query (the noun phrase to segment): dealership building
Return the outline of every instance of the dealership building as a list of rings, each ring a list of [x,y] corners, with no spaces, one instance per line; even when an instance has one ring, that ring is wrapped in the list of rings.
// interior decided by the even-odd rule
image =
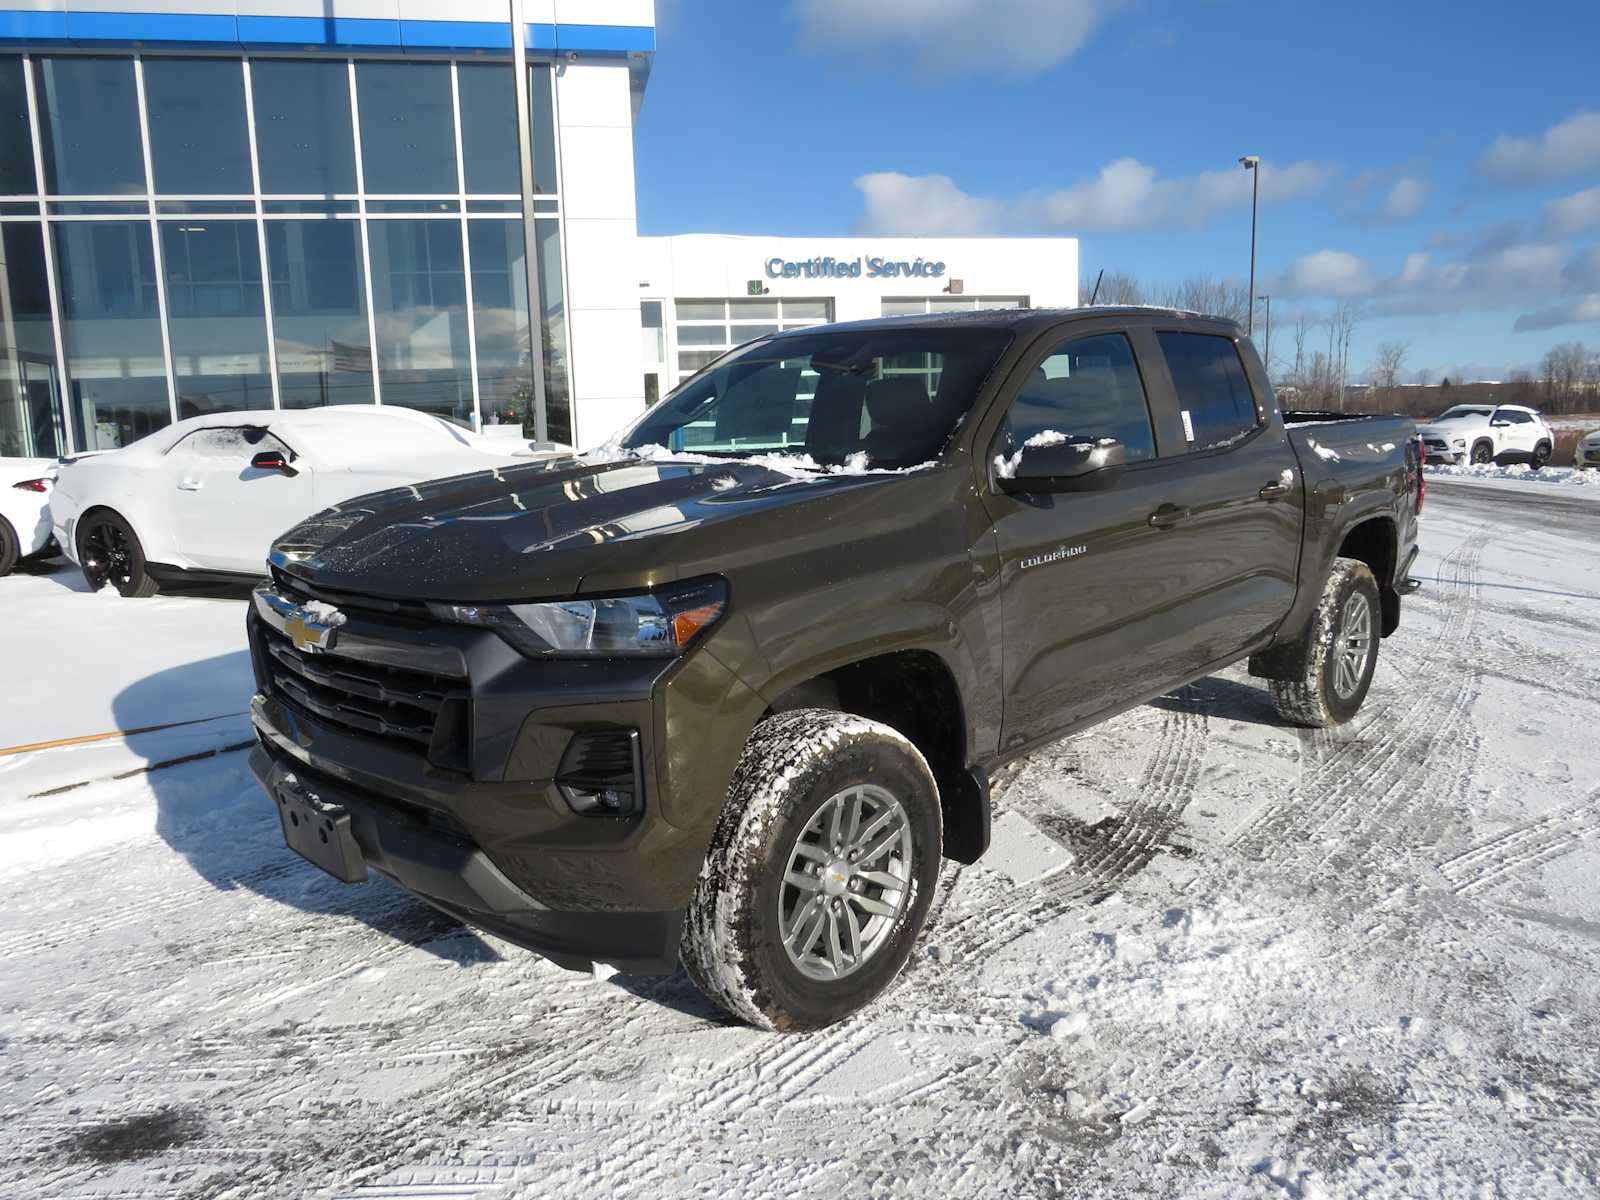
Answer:
[[[635,210],[633,135],[656,49],[653,0],[0,0],[0,457],[41,457],[118,447],[187,415],[346,403],[401,404],[476,426],[519,425],[554,440],[593,446],[723,350],[776,329],[890,314],[1005,305],[1076,304],[1078,255],[1074,239],[638,237]]]

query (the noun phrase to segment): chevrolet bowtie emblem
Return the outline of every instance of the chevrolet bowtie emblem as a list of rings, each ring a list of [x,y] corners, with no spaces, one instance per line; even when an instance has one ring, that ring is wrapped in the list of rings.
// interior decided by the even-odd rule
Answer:
[[[336,624],[319,621],[303,609],[299,609],[289,616],[285,625],[285,632],[297,650],[306,653],[320,653],[332,647],[336,634]]]

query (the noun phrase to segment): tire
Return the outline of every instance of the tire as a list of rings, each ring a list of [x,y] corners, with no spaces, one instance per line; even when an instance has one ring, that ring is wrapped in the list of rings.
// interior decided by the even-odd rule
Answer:
[[[753,730],[734,772],[727,800],[686,916],[680,952],[687,973],[708,998],[753,1026],[782,1031],[814,1030],[837,1022],[865,1006],[895,979],[915,946],[934,896],[941,859],[942,825],[938,788],[923,756],[904,736],[883,724],[859,716],[820,709],[800,709],[768,717]],[[852,817],[856,840],[868,856],[853,866],[850,860]],[[830,846],[836,812],[843,855]]]
[[[1317,728],[1339,725],[1351,719],[1364,703],[1376,666],[1381,624],[1381,607],[1377,584],[1367,564],[1343,557],[1335,559],[1314,615],[1303,677],[1293,680],[1269,680],[1269,689],[1280,716],[1294,724]],[[1363,638],[1358,655],[1354,638]]]
[[[98,591],[109,582],[124,598],[146,598],[158,594],[159,584],[149,575],[142,546],[132,528],[120,515],[110,510],[100,510],[81,520],[77,534],[79,559],[84,577],[91,591]]]
[[[1532,460],[1532,468],[1537,471],[1549,464],[1553,454],[1553,449],[1550,443],[1546,441],[1539,441],[1534,450]]]
[[[1476,443],[1472,448],[1469,457],[1471,463],[1477,465],[1488,465],[1494,460],[1493,448],[1491,443],[1484,441]]]
[[[20,559],[20,545],[18,537],[8,520],[0,516],[0,577],[5,577],[12,572]]]

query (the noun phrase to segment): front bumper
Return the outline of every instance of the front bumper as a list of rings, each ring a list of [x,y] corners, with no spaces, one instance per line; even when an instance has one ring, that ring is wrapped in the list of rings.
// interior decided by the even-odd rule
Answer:
[[[379,668],[405,674],[425,665],[453,687],[451,722],[440,719],[431,741],[402,726],[357,728],[325,692],[308,697],[283,678],[286,617],[274,584],[258,587],[246,625],[259,690],[250,711],[260,743],[257,776],[270,796],[288,774],[351,813],[351,830],[370,866],[442,909],[570,967],[601,960],[631,971],[674,971],[681,914],[693,892],[740,748],[764,705],[704,645],[677,660],[530,661],[490,632],[343,606],[344,620],[328,648],[309,656],[317,672]],[[626,818],[579,815],[557,785],[558,769],[575,738],[598,730],[637,733],[641,813]]]
[[[443,911],[539,953],[566,968],[584,970],[600,960],[631,974],[666,974],[675,971],[683,912],[553,912],[517,887],[469,837],[432,824],[425,814],[405,809],[320,776],[311,775],[263,742],[250,753],[250,769],[268,796],[277,799],[287,788],[307,793],[349,815],[351,830],[366,865]]]

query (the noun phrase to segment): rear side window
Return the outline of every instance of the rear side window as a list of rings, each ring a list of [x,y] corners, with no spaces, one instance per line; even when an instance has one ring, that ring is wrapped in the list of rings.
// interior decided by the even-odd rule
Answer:
[[[1509,410],[1499,410],[1495,415],[1495,419],[1505,420],[1513,424],[1531,424],[1533,420],[1531,415],[1524,412]]]
[[[1157,335],[1172,376],[1182,416],[1188,449],[1198,451],[1226,445],[1252,432],[1259,422],[1255,401],[1233,340],[1217,335],[1164,331]]]
[[[1123,444],[1129,463],[1155,458],[1155,445],[1145,393],[1128,338],[1119,334],[1085,337],[1059,345],[1033,370],[1009,408],[1001,434],[1005,454],[1015,453],[1031,436],[1054,431],[1075,439],[1098,440],[1112,437]]]

